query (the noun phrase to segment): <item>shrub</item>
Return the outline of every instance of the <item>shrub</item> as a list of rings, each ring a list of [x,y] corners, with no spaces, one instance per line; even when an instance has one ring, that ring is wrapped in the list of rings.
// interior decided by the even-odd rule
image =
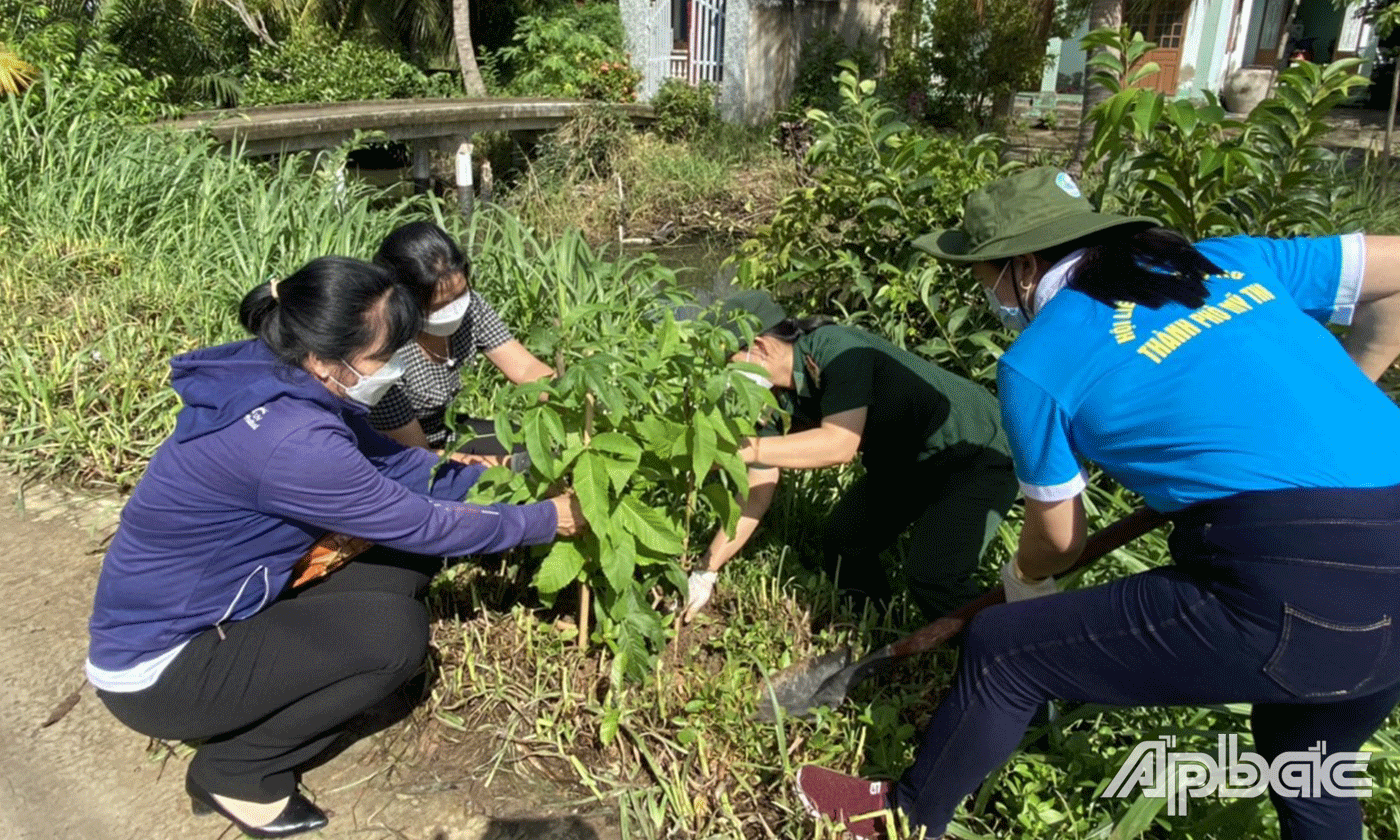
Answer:
[[[984,129],[991,123],[993,105],[1035,85],[1046,64],[1045,47],[1047,37],[1067,37],[1088,10],[1085,0],[1049,4],[1048,0],[986,0],[977,3],[916,0],[895,16],[892,27],[888,88],[893,100],[912,117],[961,130]]]
[[[855,66],[858,75],[867,76],[874,74],[876,63],[874,54],[862,44],[854,48],[849,46],[835,33],[823,30],[804,42],[796,71],[791,108],[798,111],[813,108],[831,111],[839,108],[841,100],[837,80],[841,62],[845,61]]]
[[[596,103],[581,108],[566,122],[544,140],[537,165],[542,173],[565,181],[606,177],[614,172],[616,159],[632,134],[631,120],[615,106]]]
[[[578,97],[584,99],[606,102],[635,102],[637,89],[643,76],[625,60],[602,61],[596,64],[580,83]]]
[[[186,0],[125,0],[103,4],[103,34],[119,51],[125,62],[149,75],[163,75],[172,78],[170,96],[176,103],[225,107],[237,105],[242,92],[239,75],[246,68],[252,37],[230,9],[220,4],[193,5]]]
[[[1325,67],[1298,61],[1280,74],[1272,96],[1242,120],[1231,119],[1208,92],[1203,103],[1168,99],[1157,91],[1130,86],[1134,80],[1155,71],[1155,64],[1136,66],[1152,45],[1126,29],[1091,32],[1084,41],[1109,48],[1095,57],[1095,81],[1114,93],[1088,116],[1095,129],[1085,163],[1099,176],[1094,196],[1103,208],[1155,217],[1192,239],[1237,233],[1272,235],[1329,233],[1358,228],[1373,210],[1357,194],[1354,178],[1340,177],[1343,163],[1322,142],[1330,127],[1324,118],[1365,81],[1353,73],[1360,61],[1346,58]]]
[[[804,313],[844,315],[932,358],[955,372],[971,376],[987,373],[997,348],[988,336],[992,321],[981,302],[956,288],[962,271],[928,258],[911,245],[915,237],[961,220],[964,195],[1001,173],[997,158],[999,143],[986,136],[970,142],[922,133],[896,118],[895,112],[878,98],[874,80],[860,80],[849,63],[838,78],[842,105],[838,112],[809,111],[815,138],[805,160],[812,172],[810,184],[788,193],[771,222],[739,248],[738,265],[739,285],[766,287],[787,298]]]
[[[441,84],[431,84],[422,72],[387,49],[355,39],[342,39],[327,30],[307,26],[299,29],[276,47],[265,47],[253,51],[248,76],[244,84],[244,105],[261,105],[402,98],[446,93]]]
[[[44,110],[51,96],[59,96],[64,111],[81,110],[125,123],[142,122],[173,114],[168,101],[173,79],[161,73],[145,73],[125,62],[117,48],[101,37],[93,21],[84,14],[63,15],[43,4],[0,1],[0,18],[9,29],[0,30],[0,37],[13,38],[13,49],[38,71],[36,80],[22,106],[32,115]]]
[[[610,43],[594,31],[579,28],[568,15],[552,16],[527,16],[520,20],[511,44],[500,49],[490,56],[491,73],[498,78],[507,78],[505,93],[518,96],[555,96],[621,102],[634,100],[641,75],[631,67],[621,48]]]
[[[690,300],[672,287],[675,277],[648,257],[611,262],[598,256],[574,230],[546,246],[507,215],[477,223],[484,236],[478,273],[502,284],[514,301],[508,313],[516,323],[535,324],[527,343],[559,370],[557,379],[514,387],[496,414],[496,432],[504,445],[524,444],[534,464],[528,474],[518,475],[501,466],[488,472],[473,493],[479,499],[521,501],[541,498],[551,486],[570,483],[591,526],[588,535],[549,546],[533,582],[547,602],[577,581],[584,587],[579,627],[587,638],[590,614],[597,623],[591,640],[609,646],[613,686],[649,676],[670,633],[653,591],[659,587],[671,597],[684,591],[685,576],[676,561],[689,553],[692,531],[734,527],[739,515],[734,493],[747,493],[746,470],[736,451],[764,407],[774,406],[771,394],[743,378],[726,361],[736,342],[728,332],[704,320],[678,321],[672,307]]]
[[[656,129],[662,136],[672,140],[690,139],[717,124],[719,119],[716,103],[719,91],[717,85],[707,82],[693,86],[683,79],[667,78],[650,101],[656,116]]]

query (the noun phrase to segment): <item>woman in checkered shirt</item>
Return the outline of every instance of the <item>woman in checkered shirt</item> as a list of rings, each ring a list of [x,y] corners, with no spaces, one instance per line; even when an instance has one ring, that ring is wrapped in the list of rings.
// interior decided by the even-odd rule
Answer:
[[[528,351],[511,333],[491,306],[472,288],[470,264],[455,241],[440,227],[424,221],[400,226],[386,237],[375,256],[375,262],[393,270],[418,298],[426,314],[424,327],[402,353],[406,373],[400,382],[388,390],[369,415],[372,426],[403,445],[440,449],[453,437],[445,414],[461,387],[460,367],[479,351],[515,384],[553,376],[555,371]],[[490,436],[491,422],[462,417],[452,423],[458,430],[468,426],[482,435]],[[504,455],[492,437],[467,446],[467,451]]]

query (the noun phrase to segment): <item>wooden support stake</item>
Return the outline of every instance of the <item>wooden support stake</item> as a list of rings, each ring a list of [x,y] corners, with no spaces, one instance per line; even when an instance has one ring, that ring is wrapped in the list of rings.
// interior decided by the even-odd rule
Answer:
[[[577,644],[580,650],[586,649],[587,645],[589,622],[591,611],[591,592],[587,582],[580,582],[579,624],[580,632]],[[585,397],[584,422],[582,434],[585,447],[589,444],[594,420],[595,402],[592,392],[586,392]]]
[[[579,614],[579,635],[577,641],[577,647],[581,650],[586,650],[590,633],[591,597],[591,590],[587,583],[580,581]]]

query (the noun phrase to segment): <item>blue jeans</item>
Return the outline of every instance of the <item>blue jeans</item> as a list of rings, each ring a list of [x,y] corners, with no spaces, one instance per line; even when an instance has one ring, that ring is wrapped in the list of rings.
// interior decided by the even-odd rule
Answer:
[[[970,623],[954,686],[935,713],[915,762],[896,785],[893,800],[933,837],[940,836],[960,802],[1016,749],[1035,711],[1049,698],[1120,705],[1178,705],[1251,702],[1255,751],[1270,760],[1283,751],[1305,750],[1325,740],[1327,754],[1358,750],[1400,700],[1400,642],[1394,622],[1400,615],[1400,487],[1369,490],[1293,490],[1247,493],[1193,506],[1175,515],[1170,545],[1175,565],[1138,574],[1102,586],[991,608]],[[1285,840],[1360,840],[1362,821],[1357,799],[1326,796],[1274,799]]]

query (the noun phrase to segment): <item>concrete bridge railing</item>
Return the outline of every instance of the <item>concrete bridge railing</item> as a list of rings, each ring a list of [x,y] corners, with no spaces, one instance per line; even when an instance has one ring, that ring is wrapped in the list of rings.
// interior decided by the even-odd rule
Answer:
[[[207,132],[220,142],[238,147],[245,156],[261,156],[334,148],[353,138],[357,132],[376,132],[390,140],[408,142],[413,149],[413,178],[427,181],[431,151],[457,152],[457,189],[464,211],[469,211],[472,199],[471,137],[479,132],[533,132],[556,128],[590,103],[565,99],[491,99],[438,99],[382,100],[318,104],[294,104],[197,113],[164,124],[177,131]],[[625,104],[617,106],[636,124],[647,124],[654,118],[650,105]]]

